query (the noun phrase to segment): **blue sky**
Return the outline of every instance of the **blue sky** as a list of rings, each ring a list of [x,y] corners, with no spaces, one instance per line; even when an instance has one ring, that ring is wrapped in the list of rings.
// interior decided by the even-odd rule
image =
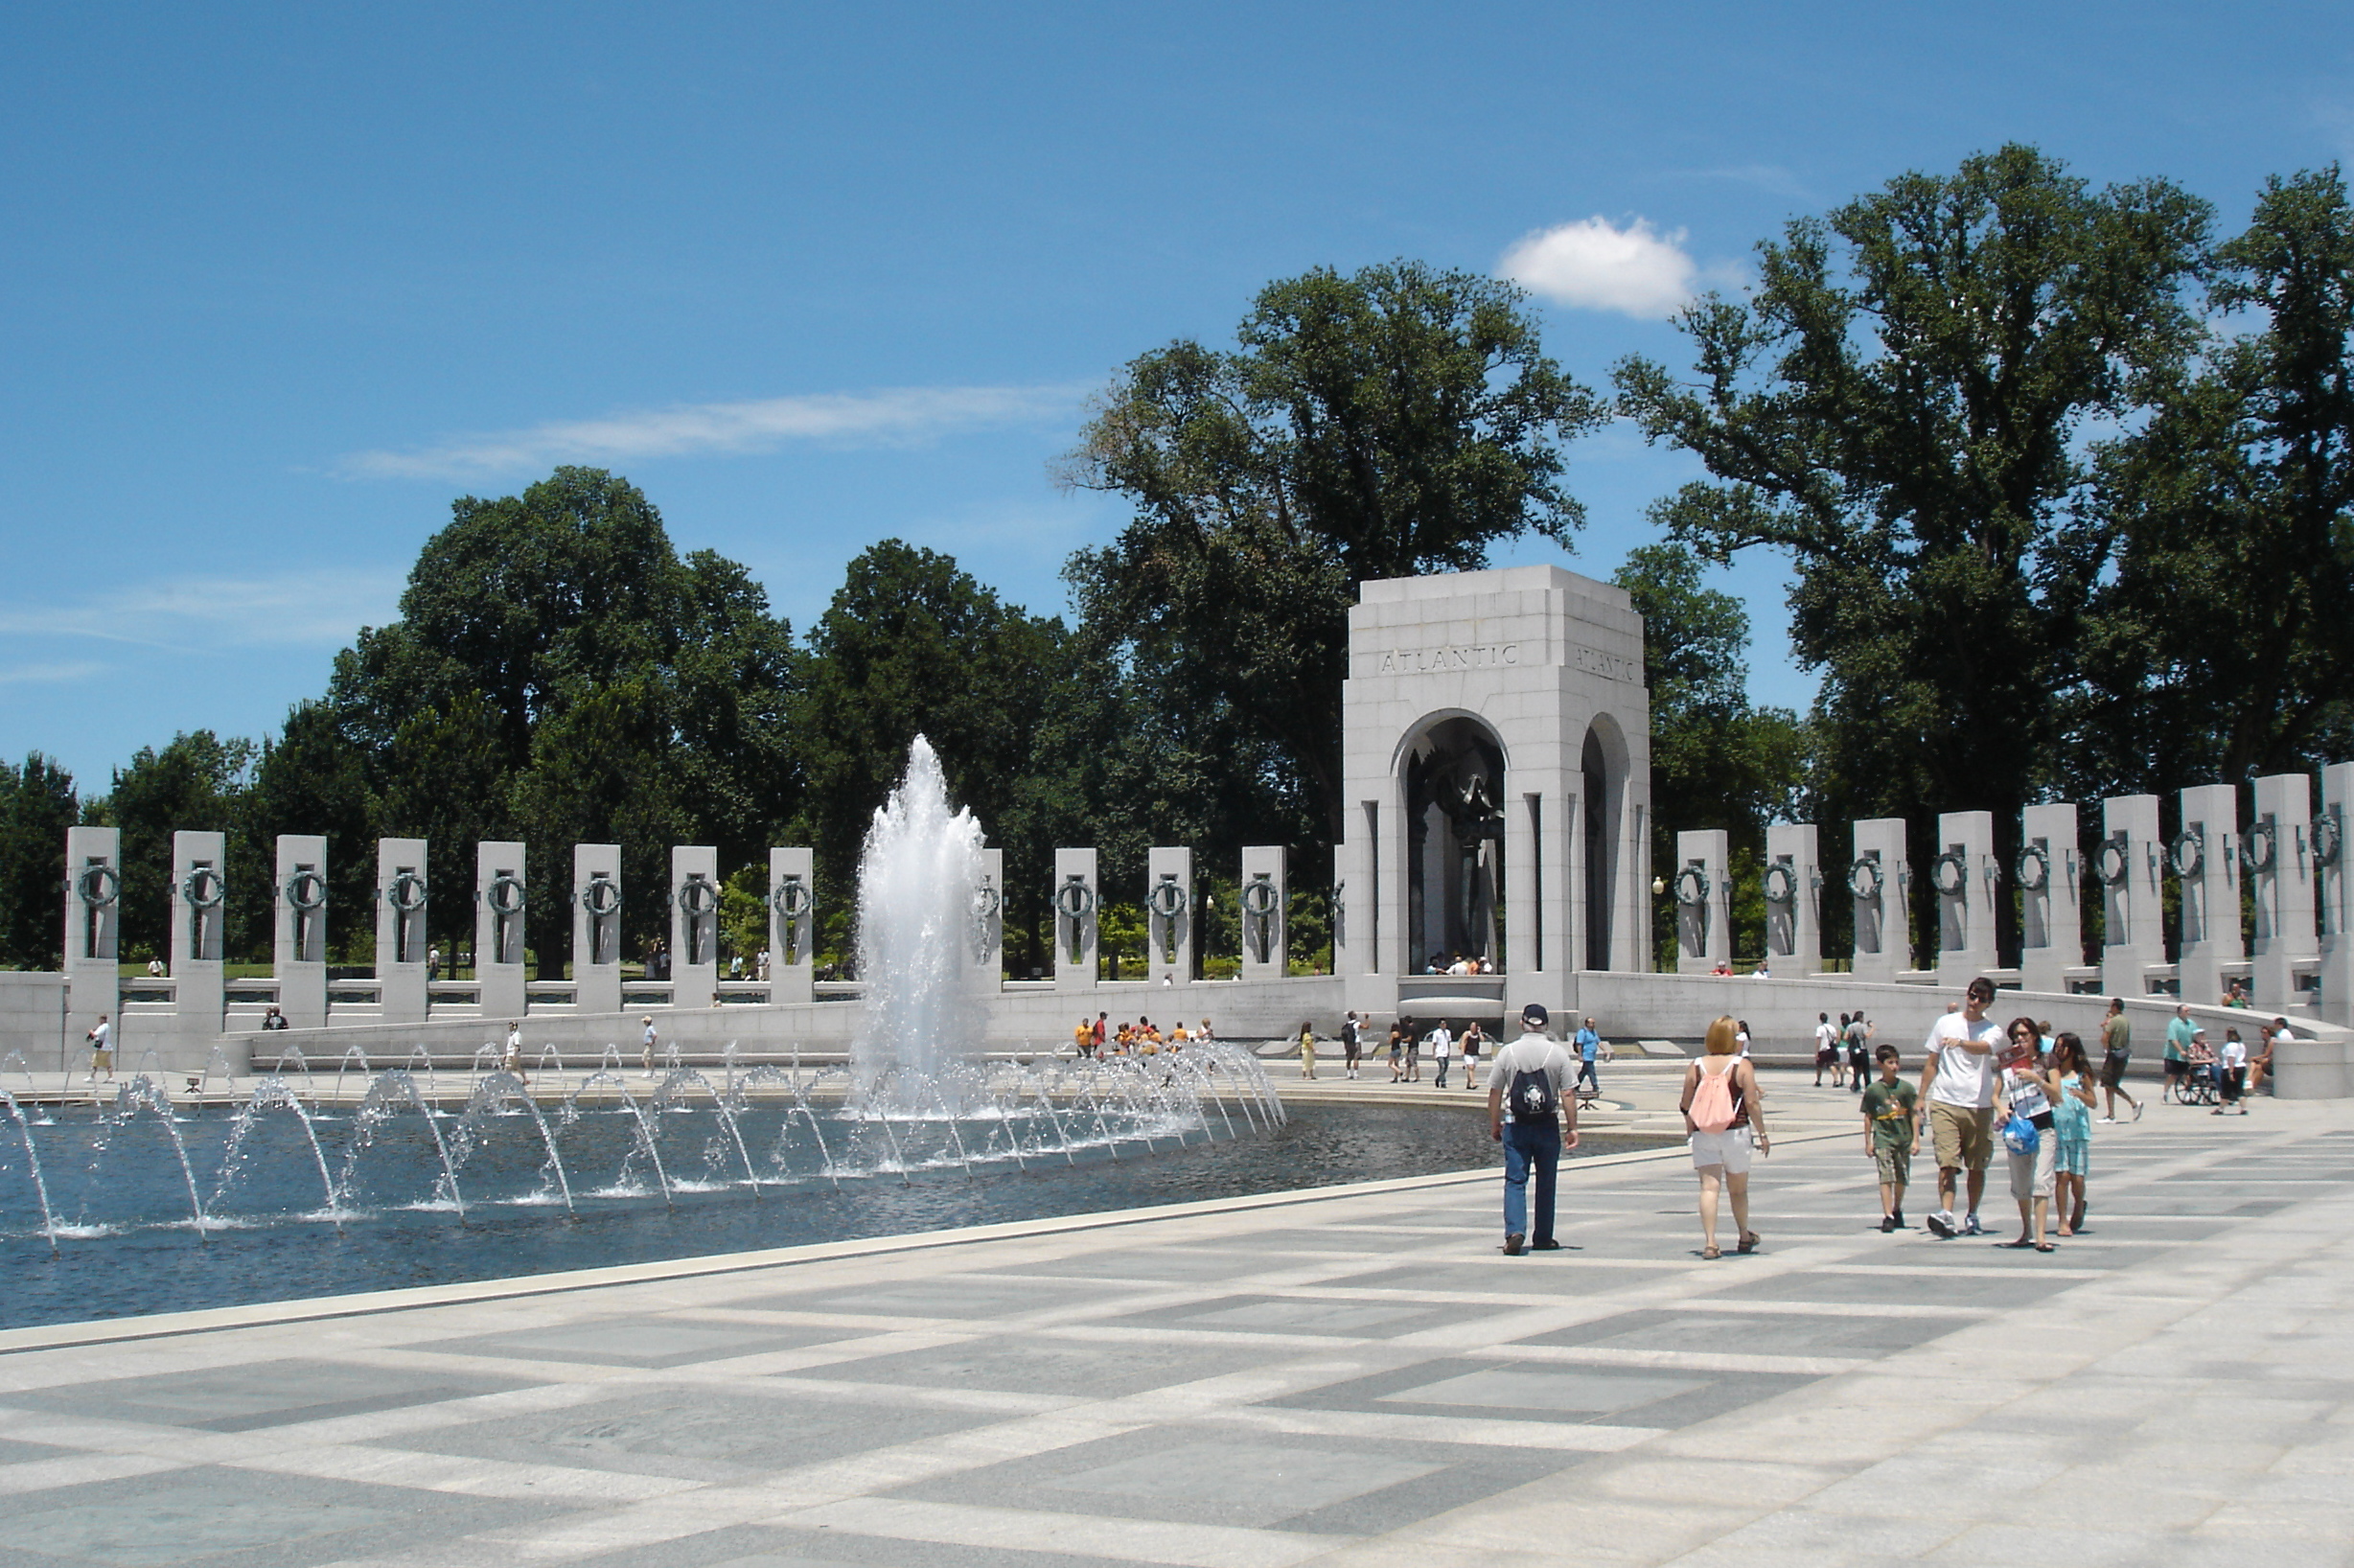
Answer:
[[[1059,611],[1063,558],[1119,528],[1117,502],[1050,485],[1086,395],[1130,357],[1180,334],[1225,340],[1258,286],[1322,263],[1347,268],[1402,256],[1540,282],[1549,351],[1589,385],[1623,353],[1676,354],[1661,313],[1682,290],[1736,279],[1758,239],[1897,174],[2016,139],[2035,142],[2096,182],[2162,173],[2209,197],[2234,226],[2262,178],[2354,152],[2354,13],[2342,5],[1235,6],[0,6],[0,752],[49,751],[95,789],[138,747],[196,726],[258,736],[324,684],[334,650],[391,611],[404,574],[457,494],[506,494],[560,460],[615,467],[648,490],[681,545],[744,560],[798,628],[821,611],[850,555],[891,535],[948,552],[1018,603]],[[1592,515],[1572,567],[1604,576],[1648,533],[1643,507],[1695,471],[1615,428],[1574,449],[1569,480]],[[1813,683],[1787,660],[1780,561],[1755,559],[1722,574],[1755,614],[1754,693],[1802,706]]]

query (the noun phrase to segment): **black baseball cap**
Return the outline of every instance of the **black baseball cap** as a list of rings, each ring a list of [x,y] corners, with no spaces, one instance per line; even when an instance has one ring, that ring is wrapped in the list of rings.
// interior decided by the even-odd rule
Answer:
[[[1524,1027],[1534,1029],[1543,1029],[1549,1025],[1549,1012],[1541,1003],[1532,1003],[1523,1007],[1520,1017]]]

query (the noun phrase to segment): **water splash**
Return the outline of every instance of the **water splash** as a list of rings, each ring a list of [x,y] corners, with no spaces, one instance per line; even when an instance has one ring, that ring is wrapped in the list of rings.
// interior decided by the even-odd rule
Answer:
[[[0,1088],[0,1101],[15,1123],[28,1164],[30,1179],[34,1187],[41,1213],[44,1233],[53,1253],[57,1251],[58,1226],[38,1155],[27,1118],[15,1095]]]
[[[969,982],[969,930],[983,871],[983,831],[969,811],[951,810],[940,762],[926,738],[915,738],[902,781],[873,819],[862,858],[857,939],[861,976],[866,983],[864,1016],[851,1050],[858,1090],[867,1097],[897,1094],[880,1108],[910,1110],[925,1085],[937,1089],[983,1042],[984,1016]]]

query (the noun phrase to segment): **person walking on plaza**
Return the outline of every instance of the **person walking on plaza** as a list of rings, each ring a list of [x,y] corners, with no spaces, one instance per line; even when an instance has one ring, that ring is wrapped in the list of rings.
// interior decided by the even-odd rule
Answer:
[[[1881,1232],[1890,1233],[1904,1227],[1903,1207],[1912,1156],[1919,1149],[1920,1134],[1918,1090],[1899,1076],[1900,1053],[1893,1045],[1881,1045],[1875,1053],[1881,1073],[1860,1097],[1865,1154],[1876,1162],[1882,1208]]]
[[[1454,1047],[1453,1038],[1446,1026],[1445,1021],[1441,1019],[1425,1040],[1435,1064],[1434,1088],[1440,1090],[1446,1089],[1450,1060]]]
[[[1993,1147],[1994,1053],[2003,1038],[2001,1027],[1984,1016],[1995,996],[1994,982],[1980,975],[1970,982],[1962,1010],[1940,1016],[1927,1039],[1921,1092],[1927,1110],[1938,1176],[1939,1210],[1927,1217],[1927,1228],[1940,1238],[1984,1234],[1977,1215]],[[1967,1216],[1958,1228],[1952,1211],[1956,1186],[1967,1171]]]
[[[1389,1063],[1392,1076],[1390,1081],[1394,1084],[1402,1081],[1404,1067],[1404,1027],[1402,1020],[1394,1022],[1389,1030],[1387,1045]]]
[[[85,1038],[91,1049],[91,1065],[89,1081],[94,1084],[99,1080],[99,1073],[103,1071],[107,1081],[114,1081],[112,1039],[113,1029],[107,1014],[101,1014],[93,1027],[86,1032]]]
[[[1762,1113],[1762,1095],[1752,1064],[1742,1054],[1735,1019],[1719,1016],[1707,1029],[1704,1056],[1688,1068],[1680,1102],[1700,1189],[1699,1213],[1703,1234],[1702,1258],[1713,1260],[1722,1256],[1717,1241],[1719,1193],[1729,1197],[1738,1236],[1736,1251],[1745,1254],[1755,1251],[1761,1237],[1749,1227],[1748,1181],[1752,1153],[1769,1154],[1770,1146]]]
[[[1847,1054],[1848,1076],[1851,1092],[1860,1095],[1865,1087],[1869,1063],[1874,1054],[1871,1041],[1877,1030],[1858,1010],[1847,1024],[1844,1033]]]
[[[1478,1021],[1469,1021],[1460,1041],[1463,1058],[1464,1088],[1468,1092],[1476,1089],[1476,1076],[1480,1055],[1485,1037]]]
[[[2132,1031],[2122,998],[2112,998],[2101,1029],[2104,1057],[2101,1072],[2101,1083],[2107,1098],[2107,1114],[2100,1118],[2105,1123],[2116,1122],[2116,1102],[2121,1096],[2131,1108],[2133,1119],[2139,1120],[2142,1106],[2121,1084],[2130,1062]]]
[[[523,1080],[522,1041],[519,1028],[519,1021],[511,1021],[504,1043],[502,1054],[502,1070]]]
[[[1405,1082],[1419,1082],[1420,1077],[1420,1060],[1421,1037],[1416,1032],[1414,1021],[1410,1017],[1400,1018],[1400,1027],[1403,1032],[1406,1069]]]
[[[1499,1049],[1491,1060],[1489,1103],[1491,1138],[1503,1144],[1506,1164],[1504,1195],[1505,1255],[1559,1249],[1555,1232],[1558,1164],[1563,1149],[1575,1150],[1579,1141],[1575,1098],[1563,1092],[1571,1069],[1567,1053],[1546,1034],[1550,1015],[1541,1004],[1530,1003],[1521,1011],[1521,1036]],[[1532,1228],[1528,1188],[1533,1178],[1536,1188]]]
[[[1831,1023],[1827,1012],[1818,1013],[1818,1025],[1815,1031],[1814,1087],[1822,1087],[1822,1074],[1827,1069],[1832,1072],[1834,1089],[1843,1087],[1843,1039],[1849,1016],[1843,1012],[1835,1028]]]
[[[1350,1080],[1358,1079],[1360,1074],[1361,1046],[1360,1026],[1356,1012],[1350,1011],[1346,1014],[1341,1032],[1341,1037],[1344,1052],[1345,1077]]]
[[[2005,1031],[2010,1049],[2005,1052],[1997,1084],[1997,1103],[2003,1124],[2011,1192],[2019,1208],[2020,1232],[2015,1240],[1997,1245],[2047,1254],[2055,1250],[2046,1234],[2054,1194],[2057,1150],[2055,1105],[2062,1093],[2057,1076],[2041,1063],[2041,1031],[2036,1020],[2023,1017],[2015,1019]]]
[[[1299,1036],[1299,1052],[1304,1079],[1312,1080],[1316,1078],[1315,1068],[1316,1043],[1311,1022],[1303,1022]]]
[[[651,1074],[654,1070],[654,1062],[658,1040],[658,1033],[651,1016],[647,1015],[641,1019],[643,1029],[641,1044],[641,1064],[644,1072]]]
[[[2055,1103],[2056,1151],[2054,1207],[2058,1234],[2066,1239],[2083,1230],[2087,1210],[2086,1188],[2093,1111],[2096,1105],[2094,1079],[2081,1038],[2072,1031],[2061,1031],[2054,1039],[2050,1067],[2061,1092]]]
[[[2197,1032],[2187,1004],[2178,1004],[2175,1017],[2167,1025],[2163,1065],[2164,1076],[2161,1100],[2183,1104],[2181,1091],[2189,1074],[2192,1054],[2191,1046]]]
[[[1589,1015],[1583,1018],[1574,1041],[1577,1059],[1577,1087],[1590,1090],[1594,1095],[1599,1096],[1598,1066],[1601,1045],[1594,1019]]]

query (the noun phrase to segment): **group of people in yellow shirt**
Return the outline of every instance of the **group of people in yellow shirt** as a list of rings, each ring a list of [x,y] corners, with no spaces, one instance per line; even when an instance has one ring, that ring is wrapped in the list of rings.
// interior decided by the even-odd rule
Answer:
[[[1118,1055],[1155,1055],[1165,1050],[1179,1051],[1188,1044],[1213,1038],[1210,1020],[1202,1020],[1197,1029],[1190,1030],[1180,1021],[1165,1033],[1148,1019],[1110,1026],[1101,1015],[1092,1022],[1082,1019],[1073,1031],[1073,1045],[1081,1057]]]

